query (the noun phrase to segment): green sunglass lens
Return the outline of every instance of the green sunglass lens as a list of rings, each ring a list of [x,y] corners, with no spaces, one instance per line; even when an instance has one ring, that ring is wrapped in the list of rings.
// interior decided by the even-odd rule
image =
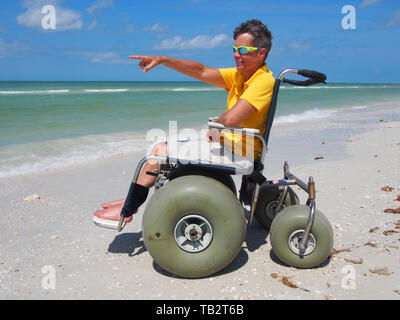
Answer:
[[[245,47],[237,47],[239,48],[233,47],[233,52],[236,53],[234,52],[238,51],[240,55],[245,54],[249,53],[248,52],[248,49]]]

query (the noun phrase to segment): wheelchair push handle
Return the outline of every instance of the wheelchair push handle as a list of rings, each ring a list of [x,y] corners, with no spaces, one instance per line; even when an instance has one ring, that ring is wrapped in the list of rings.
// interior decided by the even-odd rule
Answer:
[[[317,80],[321,82],[324,82],[326,79],[327,78],[325,74],[316,71],[304,69],[299,69],[298,72],[298,74],[302,75],[304,77],[309,78],[315,80]]]
[[[299,86],[307,86],[319,83],[324,83],[326,84],[325,80],[327,78],[325,74],[316,71],[304,69],[288,69],[284,71],[277,77],[283,82]],[[283,78],[284,74],[285,75],[289,73],[295,73],[303,76],[304,77],[308,78],[307,80],[299,81],[300,80],[295,80]]]

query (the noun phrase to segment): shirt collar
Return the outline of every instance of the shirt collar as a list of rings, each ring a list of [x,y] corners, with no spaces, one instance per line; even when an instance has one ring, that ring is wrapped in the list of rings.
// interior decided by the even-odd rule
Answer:
[[[255,78],[262,73],[267,72],[267,64],[265,64],[258,69],[256,71],[246,82],[244,82],[245,85],[249,85],[254,79]]]
[[[244,85],[248,86],[254,79],[255,78],[262,73],[267,72],[267,64],[264,64],[258,69],[256,71],[247,81],[244,81],[244,77],[241,72],[238,72],[238,79],[237,84],[240,86]]]

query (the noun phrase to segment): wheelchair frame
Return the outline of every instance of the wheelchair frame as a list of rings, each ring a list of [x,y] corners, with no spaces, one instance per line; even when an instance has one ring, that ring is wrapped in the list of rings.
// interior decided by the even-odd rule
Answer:
[[[306,204],[310,209],[308,221],[299,246],[300,252],[304,252],[307,240],[314,222],[316,203],[315,199],[316,195],[314,178],[310,175],[308,183],[304,182],[289,171],[289,166],[286,160],[283,167],[284,177],[282,180],[267,180],[262,173],[264,168],[263,164],[267,149],[270,132],[275,114],[280,84],[284,82],[300,86],[307,86],[318,83],[325,83],[326,77],[324,74],[315,71],[300,69],[286,69],[279,74],[275,81],[272,98],[268,115],[265,136],[261,136],[259,130],[251,128],[231,127],[227,127],[219,123],[213,122],[211,117],[208,123],[209,128],[221,131],[227,131],[245,135],[255,137],[262,142],[262,149],[260,159],[255,161],[252,173],[248,177],[255,185],[253,192],[251,204],[250,215],[246,225],[250,226],[252,223],[259,196],[261,186],[265,186],[269,187],[276,186],[284,186],[283,192],[279,195],[278,205],[275,209],[277,214],[282,206],[290,185],[297,185],[309,195]],[[142,158],[138,164],[132,182],[136,182],[144,164],[150,160],[159,160],[159,167],[156,173],[150,172],[146,173],[157,177],[155,188],[157,190],[163,186],[167,179],[167,174],[172,171],[182,162],[176,158],[150,155]],[[229,175],[237,174],[232,168],[226,166],[214,164],[204,164],[200,163],[196,164],[191,163],[190,165],[217,170]],[[303,81],[284,79],[284,76],[291,73],[299,74],[310,79]],[[118,231],[122,231],[123,219],[122,215],[118,227]],[[162,168],[162,164],[167,164],[166,168]],[[240,193],[244,192],[241,186]]]

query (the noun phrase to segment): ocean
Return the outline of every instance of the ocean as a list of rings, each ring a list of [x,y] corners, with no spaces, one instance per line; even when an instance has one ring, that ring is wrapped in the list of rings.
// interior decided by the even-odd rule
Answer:
[[[169,121],[177,121],[178,129],[191,128],[197,129],[205,128],[209,117],[221,115],[226,109],[227,91],[198,82],[0,82],[0,178],[35,172],[109,158],[113,156],[135,152],[145,154],[148,147],[153,141],[148,141],[147,134],[150,129],[158,128],[168,133]],[[400,102],[400,84],[350,84],[336,83],[309,87],[281,86],[274,125],[282,126],[330,117],[338,112],[377,107],[380,103]]]

